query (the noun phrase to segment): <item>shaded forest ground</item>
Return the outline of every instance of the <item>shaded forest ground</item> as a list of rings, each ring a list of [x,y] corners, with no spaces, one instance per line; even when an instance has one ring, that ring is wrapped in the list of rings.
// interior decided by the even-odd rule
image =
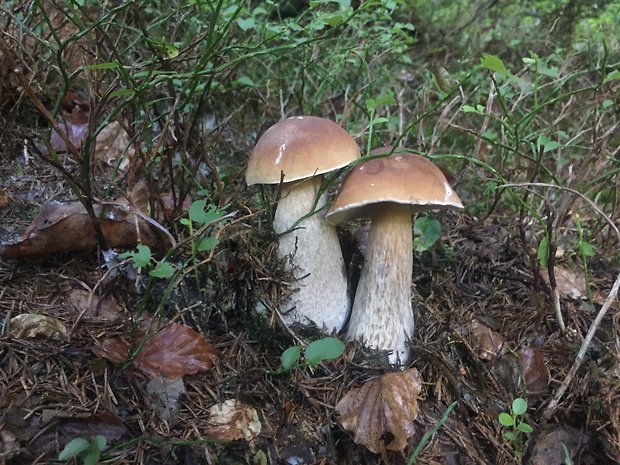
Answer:
[[[510,7],[459,2],[428,7],[416,2],[374,9],[336,4],[280,8],[219,2],[167,10],[160,5],[119,3],[104,10],[88,3],[46,4],[11,2],[2,6],[4,33],[0,42],[1,114],[0,222],[3,258],[0,264],[2,331],[0,342],[1,459],[5,463],[54,463],[69,439],[107,437],[102,463],[403,464],[455,400],[456,407],[418,455],[417,464],[563,463],[614,463],[620,461],[620,328],[617,298],[608,297],[618,273],[618,174],[620,170],[618,119],[618,48],[612,37],[586,36],[597,20],[603,32],[610,2],[595,12],[575,1],[561,11],[542,1],[534,12],[518,2]],[[442,229],[441,240],[414,256],[413,290],[417,325],[411,362],[423,380],[414,432],[405,450],[372,454],[342,427],[334,407],[348,391],[395,369],[384,365],[381,356],[349,342],[342,357],[281,372],[281,352],[326,336],[311,328],[282,328],[272,311],[284,297],[290,279],[277,255],[271,220],[277,192],[268,188],[247,188],[244,168],[256,139],[283,115],[314,114],[339,121],[364,148],[399,143],[428,156],[454,177],[454,187],[466,206],[465,212],[434,214]],[[135,342],[138,319],[189,326],[210,344],[218,359],[204,371],[183,375],[182,387],[156,389],[143,369],[109,361],[92,350],[114,336]],[[111,233],[127,251],[148,242],[154,257],[144,268],[152,271],[164,256],[177,273],[163,278],[137,273],[119,258],[111,266],[98,250],[66,252],[67,246],[96,238],[87,215],[63,226],[56,209],[31,229],[49,243],[25,242],[15,257],[8,255],[45,204],[74,202],[80,192],[84,204],[108,208],[103,216],[124,226]],[[223,428],[245,425],[237,440],[217,439],[211,407],[232,398],[255,410],[261,427],[256,435],[249,410]],[[530,406],[523,419],[534,429],[520,443],[506,439],[497,416],[522,396]],[[363,259],[365,223],[342,228],[340,234],[353,283]],[[602,306],[609,307],[573,378],[568,374]],[[217,219],[187,224],[188,206],[199,199]],[[173,370],[176,362],[155,357],[157,368]],[[51,317],[18,325],[20,314]],[[459,32],[445,25],[462,15]],[[562,331],[555,309],[559,305],[566,329]],[[169,341],[157,350],[180,350]],[[518,34],[510,28],[520,18]]]

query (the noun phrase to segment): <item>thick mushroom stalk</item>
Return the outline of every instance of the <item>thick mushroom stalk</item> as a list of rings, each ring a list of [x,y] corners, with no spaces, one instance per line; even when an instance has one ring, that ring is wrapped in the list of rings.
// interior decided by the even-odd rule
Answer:
[[[326,217],[331,224],[339,224],[359,217],[372,218],[371,229],[366,257],[352,310],[347,336],[351,339],[360,339],[372,348],[393,351],[389,362],[404,364],[411,353],[406,339],[413,337],[414,321],[411,302],[412,248],[412,229],[411,214],[432,209],[463,208],[462,203],[439,168],[423,157],[387,147],[378,149],[379,153],[392,153],[392,155],[371,159],[355,166],[342,183],[340,190]]]
[[[360,340],[370,347],[377,349],[392,350],[389,359],[390,363],[404,363],[410,355],[408,339],[412,337],[415,325],[411,302],[411,278],[413,265],[412,246],[412,230],[411,209],[410,205],[385,204],[372,221],[366,256],[355,298],[347,333],[347,337],[352,340]]]
[[[283,184],[281,196],[275,214],[273,227],[276,233],[281,234],[278,246],[278,255],[287,260],[287,267],[292,273],[294,280],[290,285],[294,290],[280,308],[285,323],[290,324],[296,322],[308,323],[313,322],[330,332],[334,329],[338,331],[343,327],[349,312],[350,301],[347,289],[347,281],[344,262],[335,228],[324,220],[324,210],[305,218],[296,225],[294,224],[311,211],[320,189],[322,176],[317,176],[300,182]],[[314,210],[319,210],[327,204],[327,195],[322,193]]]
[[[246,173],[246,184],[279,184],[283,182],[281,199],[276,210],[274,225],[276,232],[282,235],[279,242],[279,255],[288,259],[288,268],[294,276],[292,287],[298,289],[279,307],[286,323],[296,322],[307,323],[311,321],[330,332],[334,329],[340,330],[347,318],[349,307],[346,276],[338,239],[334,227],[325,223],[323,211],[297,222],[312,210],[319,191],[323,174],[345,167],[360,156],[359,148],[353,138],[343,129],[332,121],[312,116],[298,116],[285,119],[270,127],[259,139],[248,162]],[[326,204],[326,197],[322,196],[315,210]]]

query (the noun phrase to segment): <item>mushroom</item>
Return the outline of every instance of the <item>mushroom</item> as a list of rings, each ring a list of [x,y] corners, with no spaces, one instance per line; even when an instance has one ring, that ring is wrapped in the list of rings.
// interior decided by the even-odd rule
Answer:
[[[310,116],[298,116],[283,120],[270,127],[258,141],[249,160],[246,172],[246,181],[248,185],[260,183],[275,184],[282,182],[280,199],[275,213],[273,226],[275,231],[279,235],[278,256],[287,259],[287,267],[292,273],[297,290],[287,297],[280,308],[285,324],[299,322],[306,324],[312,322],[330,332],[342,328],[348,316],[350,305],[344,261],[335,227],[325,221],[323,211],[327,204],[327,193],[320,193],[324,173],[341,168],[360,157],[359,148],[351,136],[334,122],[322,118]]]
[[[388,361],[395,364],[405,363],[410,354],[408,339],[412,337],[415,325],[411,301],[411,281],[413,264],[412,247],[412,213],[433,209],[463,208],[461,201],[453,191],[440,169],[424,157],[407,153],[394,153],[388,156],[377,158],[358,164],[343,181],[338,194],[326,216],[328,222],[338,224],[360,217],[371,218],[371,226],[365,259],[355,297],[347,330],[347,339],[360,340],[366,345],[376,349],[392,351]],[[385,147],[372,153],[392,153],[393,148]]]

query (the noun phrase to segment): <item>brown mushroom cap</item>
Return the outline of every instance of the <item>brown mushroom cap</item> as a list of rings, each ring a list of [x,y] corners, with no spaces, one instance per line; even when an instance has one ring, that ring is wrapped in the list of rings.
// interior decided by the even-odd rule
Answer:
[[[326,220],[333,224],[339,224],[356,218],[367,217],[371,218],[382,209],[381,204],[386,202],[411,205],[412,212],[434,209],[451,208],[463,208],[461,201],[451,187],[440,169],[427,159],[415,154],[397,152],[385,157],[372,159],[356,166],[343,181],[338,194],[326,216]]]
[[[278,184],[281,179],[281,172],[284,172],[284,182],[289,182],[325,173],[343,167],[360,157],[360,150],[353,138],[337,124],[327,119],[311,116],[296,116],[281,121],[270,127],[258,141],[248,162],[246,173],[246,181],[248,185],[257,184]]]

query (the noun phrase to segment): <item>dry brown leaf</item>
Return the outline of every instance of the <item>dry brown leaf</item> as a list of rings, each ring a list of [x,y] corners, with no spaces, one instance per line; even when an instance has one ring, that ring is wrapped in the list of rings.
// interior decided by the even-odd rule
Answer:
[[[146,386],[146,391],[150,398],[152,408],[159,416],[163,420],[172,425],[176,423],[178,419],[178,401],[181,395],[186,393],[185,385],[182,378],[170,379],[166,379],[161,377],[157,377],[150,380]]]
[[[360,387],[349,390],[337,404],[336,410],[340,416],[340,422],[343,428],[353,433],[355,442],[363,445],[375,453],[383,453],[386,449],[399,451],[405,448],[408,440],[414,433],[414,421],[419,411],[417,399],[421,388],[421,378],[417,370],[413,368],[400,372],[388,373],[378,378],[370,380]]]
[[[493,360],[504,355],[507,351],[505,341],[501,334],[492,330],[477,320],[473,320],[464,327],[463,335],[466,339],[479,358],[485,360]]]
[[[545,363],[543,355],[541,351],[535,348],[523,347],[519,352],[519,359],[521,368],[522,376],[526,384],[529,395],[539,395],[545,393],[548,389],[550,378],[549,370]]]
[[[48,316],[36,314],[21,314],[14,317],[10,320],[11,334],[14,338],[23,339],[37,337],[46,337],[54,339],[62,339],[68,335],[67,329],[62,322],[55,318]]]
[[[159,377],[170,379],[209,370],[217,357],[215,349],[201,334],[184,325],[175,323],[169,323],[157,332],[149,335],[138,354],[133,361],[134,366],[152,378]],[[130,342],[117,337],[111,337],[92,349],[94,354],[116,363],[121,363],[125,361],[131,346]],[[148,331],[148,323],[142,323],[136,333],[136,345],[140,345]]]
[[[6,189],[0,189],[0,209],[3,209],[7,207],[11,204],[11,198]]]
[[[524,347],[515,354],[511,352],[492,362],[489,369],[494,375],[507,392],[516,395],[522,393],[525,386],[527,390],[528,396],[532,398],[538,395],[545,393],[548,388],[550,376],[542,353],[539,349]]]
[[[214,405],[208,409],[209,417],[207,421],[207,435],[211,438],[219,440],[230,441],[240,439],[248,441],[255,438],[260,434],[262,427],[258,417],[257,411],[252,407],[240,401],[233,399],[229,399],[222,403]]]
[[[114,298],[113,296],[108,295],[103,298],[85,290],[81,289],[72,289],[68,296],[68,300],[76,309],[81,317],[86,320],[97,321],[109,321],[118,318],[123,309]]]
[[[577,300],[587,295],[585,279],[582,274],[577,274],[571,270],[562,266],[554,266],[554,273],[558,291],[559,291],[561,297]],[[548,286],[550,285],[548,273],[548,269],[541,269],[541,276]]]
[[[130,139],[128,134],[123,127],[118,121],[113,121],[102,129],[97,135],[96,140],[95,159],[102,161],[109,165],[114,165],[122,155],[123,159],[119,165],[120,171],[126,171],[135,154],[135,150],[130,143]]]
[[[0,246],[0,258],[8,259],[42,260],[56,254],[79,251],[89,251],[95,249],[98,245],[91,219],[80,201],[66,204],[45,204],[28,228],[20,241]],[[124,248],[135,247],[138,242],[155,249],[161,249],[170,246],[169,237],[163,233],[164,227],[157,228],[142,215],[127,205],[127,201],[120,201],[116,203],[111,202],[105,205],[95,205],[95,213],[100,219],[100,226],[109,247],[116,248]]]
[[[530,461],[531,465],[540,465],[561,464],[565,463],[565,453],[561,445],[564,444],[572,460],[577,456],[580,449],[589,442],[589,437],[584,433],[576,429],[569,426],[553,425],[548,425],[542,433],[537,438]]]

